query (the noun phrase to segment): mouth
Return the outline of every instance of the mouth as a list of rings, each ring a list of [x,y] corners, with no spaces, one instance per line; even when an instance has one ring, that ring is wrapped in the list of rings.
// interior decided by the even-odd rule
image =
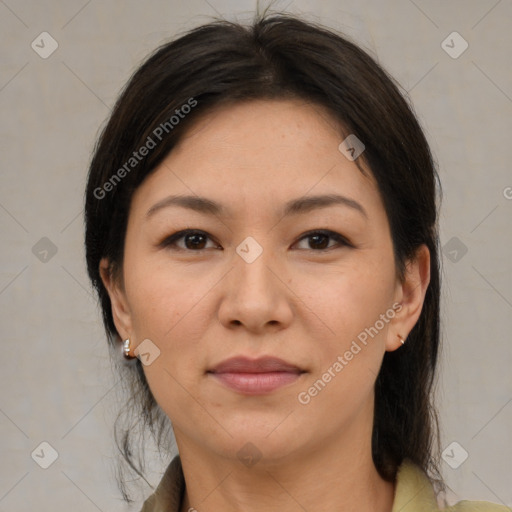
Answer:
[[[249,395],[255,395],[266,394],[293,383],[298,380],[305,371],[297,366],[278,358],[270,357],[263,357],[256,359],[252,359],[245,357],[234,357],[222,362],[206,373],[225,386],[239,393]]]

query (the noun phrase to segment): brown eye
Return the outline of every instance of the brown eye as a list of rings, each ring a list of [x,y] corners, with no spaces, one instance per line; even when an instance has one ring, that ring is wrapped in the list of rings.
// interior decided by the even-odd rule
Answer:
[[[202,231],[196,230],[182,230],[165,239],[160,245],[163,247],[177,248],[178,250],[199,251],[206,249],[207,242],[210,238],[208,234]],[[182,241],[182,243],[177,243]]]
[[[322,234],[315,234],[308,237],[309,238],[309,242],[310,248],[317,249],[325,249],[328,247],[329,243],[329,236],[321,233]]]
[[[203,234],[197,233],[192,233],[183,236],[184,244],[187,249],[203,249],[206,243],[206,238]]]
[[[341,234],[328,230],[326,231],[314,231],[306,234],[298,241],[308,240],[308,246],[304,249],[316,251],[325,251],[336,247],[337,246],[352,246]],[[331,240],[337,243],[329,245]]]

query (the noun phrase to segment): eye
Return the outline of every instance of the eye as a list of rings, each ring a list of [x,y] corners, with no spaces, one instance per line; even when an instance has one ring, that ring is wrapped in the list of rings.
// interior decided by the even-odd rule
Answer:
[[[162,247],[175,247],[180,250],[198,251],[206,249],[207,241],[210,237],[206,232],[198,230],[188,229],[179,231],[168,237],[159,245]],[[183,245],[177,243],[177,242],[183,240]]]
[[[179,231],[168,237],[159,246],[169,248],[175,248],[179,250],[199,252],[208,248],[207,243],[211,238],[206,232],[199,230],[187,229]],[[300,238],[298,243],[308,239],[308,246],[301,249],[312,250],[318,252],[330,250],[338,246],[346,246],[353,247],[345,237],[333,231],[327,230],[315,230],[307,233]],[[213,248],[218,248],[218,244],[214,244]],[[336,242],[333,244],[328,243],[330,240]]]
[[[336,247],[336,245],[341,246],[346,246],[353,247],[343,236],[338,233],[328,230],[317,230],[305,234],[299,241],[305,240],[309,240],[308,247],[305,248],[308,250],[321,251],[325,251]],[[333,245],[329,245],[329,239],[333,240],[337,243]]]

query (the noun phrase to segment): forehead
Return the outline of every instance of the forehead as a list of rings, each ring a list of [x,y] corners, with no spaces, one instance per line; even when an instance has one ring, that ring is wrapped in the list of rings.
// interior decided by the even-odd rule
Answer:
[[[244,162],[250,165],[258,165],[268,160],[268,165],[302,161],[306,152],[311,160],[320,156],[339,155],[337,148],[343,137],[344,126],[323,106],[300,99],[279,99],[271,100],[261,99],[226,105],[220,105],[208,110],[186,131],[173,151],[177,158],[182,151],[188,151],[193,145],[195,152],[214,154],[229,160],[230,155],[235,156],[238,163]]]
[[[178,144],[158,167],[142,184],[136,192],[134,199],[135,206],[147,207],[171,193],[195,194],[221,202],[240,206],[273,209],[276,202],[285,202],[291,198],[313,194],[342,193],[370,206],[379,206],[380,199],[374,178],[368,170],[363,173],[356,164],[345,157],[338,147],[347,134],[342,125],[322,106],[300,100],[253,100],[214,108],[198,118],[184,134]]]

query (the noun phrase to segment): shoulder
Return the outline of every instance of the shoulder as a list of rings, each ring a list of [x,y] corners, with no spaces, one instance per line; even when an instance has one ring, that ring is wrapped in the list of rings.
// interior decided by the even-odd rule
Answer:
[[[443,512],[512,512],[512,508],[490,502],[482,501],[468,501],[464,500],[459,502],[453,506],[443,509]]]
[[[185,485],[184,477],[182,469],[180,456],[176,455],[169,464],[155,492],[146,499],[140,512],[177,512],[181,509]]]
[[[399,468],[397,475],[396,484],[395,499],[392,512],[506,512],[512,512],[511,508],[493,503],[482,501],[471,501],[463,500],[450,507],[440,508],[437,499],[432,483],[424,471],[410,460],[406,459]]]

